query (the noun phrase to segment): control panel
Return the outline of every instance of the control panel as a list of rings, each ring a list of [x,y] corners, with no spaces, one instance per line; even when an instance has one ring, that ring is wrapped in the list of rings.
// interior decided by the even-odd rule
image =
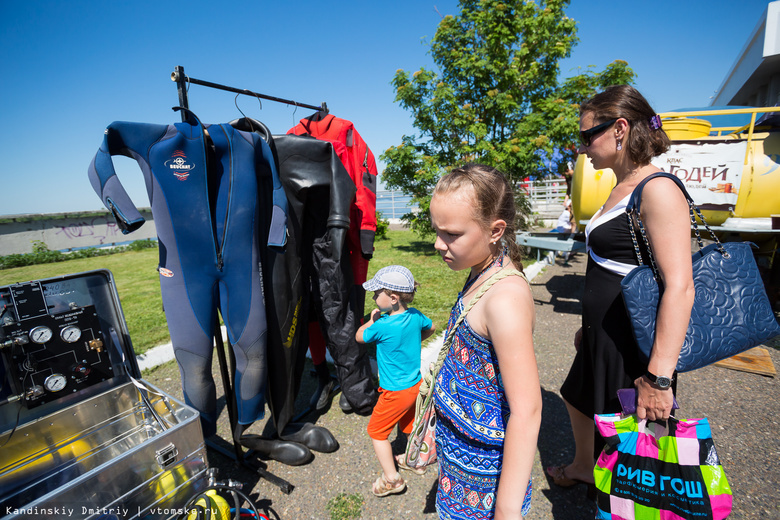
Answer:
[[[80,279],[73,280],[64,279],[53,281],[36,281],[0,287],[0,353],[5,370],[4,394],[10,395],[28,409],[50,402],[112,378],[120,368],[111,360],[110,348],[116,348],[104,330],[108,324],[95,305],[93,291]]]

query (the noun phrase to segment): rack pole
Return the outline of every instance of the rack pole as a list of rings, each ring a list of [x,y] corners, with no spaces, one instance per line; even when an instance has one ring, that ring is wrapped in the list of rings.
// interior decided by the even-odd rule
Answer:
[[[179,95],[180,106],[188,108],[187,101],[186,83],[195,84],[212,88],[256,97],[268,100],[324,112],[328,114],[328,109],[325,102],[318,106],[296,102],[296,101],[258,93],[245,89],[241,89],[185,76],[183,66],[176,66],[174,71],[171,75],[171,80],[177,83]],[[183,120],[186,115],[182,114]]]
[[[231,442],[233,446],[233,452],[223,449],[215,443],[207,442],[208,446],[219,452],[224,456],[233,459],[238,463],[247,468],[254,471],[262,477],[278,487],[284,494],[290,494],[294,487],[291,483],[273,474],[259,464],[251,461],[247,458],[252,452],[244,453],[242,446],[235,439],[235,431],[237,427],[237,407],[235,391],[231,374],[235,374],[235,364],[233,351],[229,341],[227,346],[230,353],[230,372],[228,368],[225,353],[225,344],[223,340],[218,318],[217,320],[215,332],[216,347],[223,387],[225,394],[226,406],[231,426]]]
[[[186,76],[184,73],[184,68],[181,66],[176,66],[174,71],[171,76],[171,79],[177,83],[177,87],[179,102],[179,106],[189,109],[186,80]],[[182,122],[186,121],[188,115],[182,110],[181,115]]]

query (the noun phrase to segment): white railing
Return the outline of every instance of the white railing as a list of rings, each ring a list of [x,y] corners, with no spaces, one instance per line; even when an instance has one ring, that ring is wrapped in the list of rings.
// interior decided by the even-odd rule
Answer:
[[[540,180],[521,184],[521,188],[525,190],[530,199],[533,213],[556,218],[561,213],[566,192],[566,183],[562,178]],[[410,203],[411,197],[398,190],[378,190],[377,195],[377,203],[376,210],[385,219],[397,219],[417,208]]]
[[[561,178],[554,178],[534,181],[520,184],[524,188],[529,197],[533,213],[543,216],[557,218],[563,208],[563,204],[566,193],[566,182]]]
[[[379,190],[377,193],[377,198],[376,211],[381,214],[382,218],[387,219],[399,219],[404,215],[412,211],[415,206],[412,206],[410,202],[411,197],[398,190]]]

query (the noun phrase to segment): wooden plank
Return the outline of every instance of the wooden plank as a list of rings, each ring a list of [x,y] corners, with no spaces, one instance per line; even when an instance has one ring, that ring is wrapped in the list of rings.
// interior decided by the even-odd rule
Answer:
[[[760,347],[756,347],[742,353],[715,363],[716,366],[729,369],[748,372],[773,377],[775,377],[777,373],[767,350]]]

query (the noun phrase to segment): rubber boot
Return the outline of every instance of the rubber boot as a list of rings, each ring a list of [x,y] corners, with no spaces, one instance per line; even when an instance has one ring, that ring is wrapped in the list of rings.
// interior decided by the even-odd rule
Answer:
[[[311,408],[318,412],[326,409],[330,403],[330,393],[333,389],[334,383],[333,379],[330,374],[327,362],[322,363],[314,366],[318,379],[318,386],[311,398],[309,404]]]
[[[341,409],[344,413],[350,413],[354,410],[353,409],[347,398],[343,392],[342,391],[339,401],[339,405]]]
[[[286,440],[265,438],[258,435],[248,434],[243,433],[249,426],[238,424],[234,432],[234,440],[243,446],[257,452],[261,458],[275,460],[286,465],[295,466],[301,465],[309,462],[313,459],[313,455],[309,448],[303,444]]]
[[[335,451],[339,448],[339,444],[330,431],[323,427],[315,425],[311,423],[289,423],[280,436],[282,439],[295,442],[300,443],[312,450],[324,453],[331,453]]]

